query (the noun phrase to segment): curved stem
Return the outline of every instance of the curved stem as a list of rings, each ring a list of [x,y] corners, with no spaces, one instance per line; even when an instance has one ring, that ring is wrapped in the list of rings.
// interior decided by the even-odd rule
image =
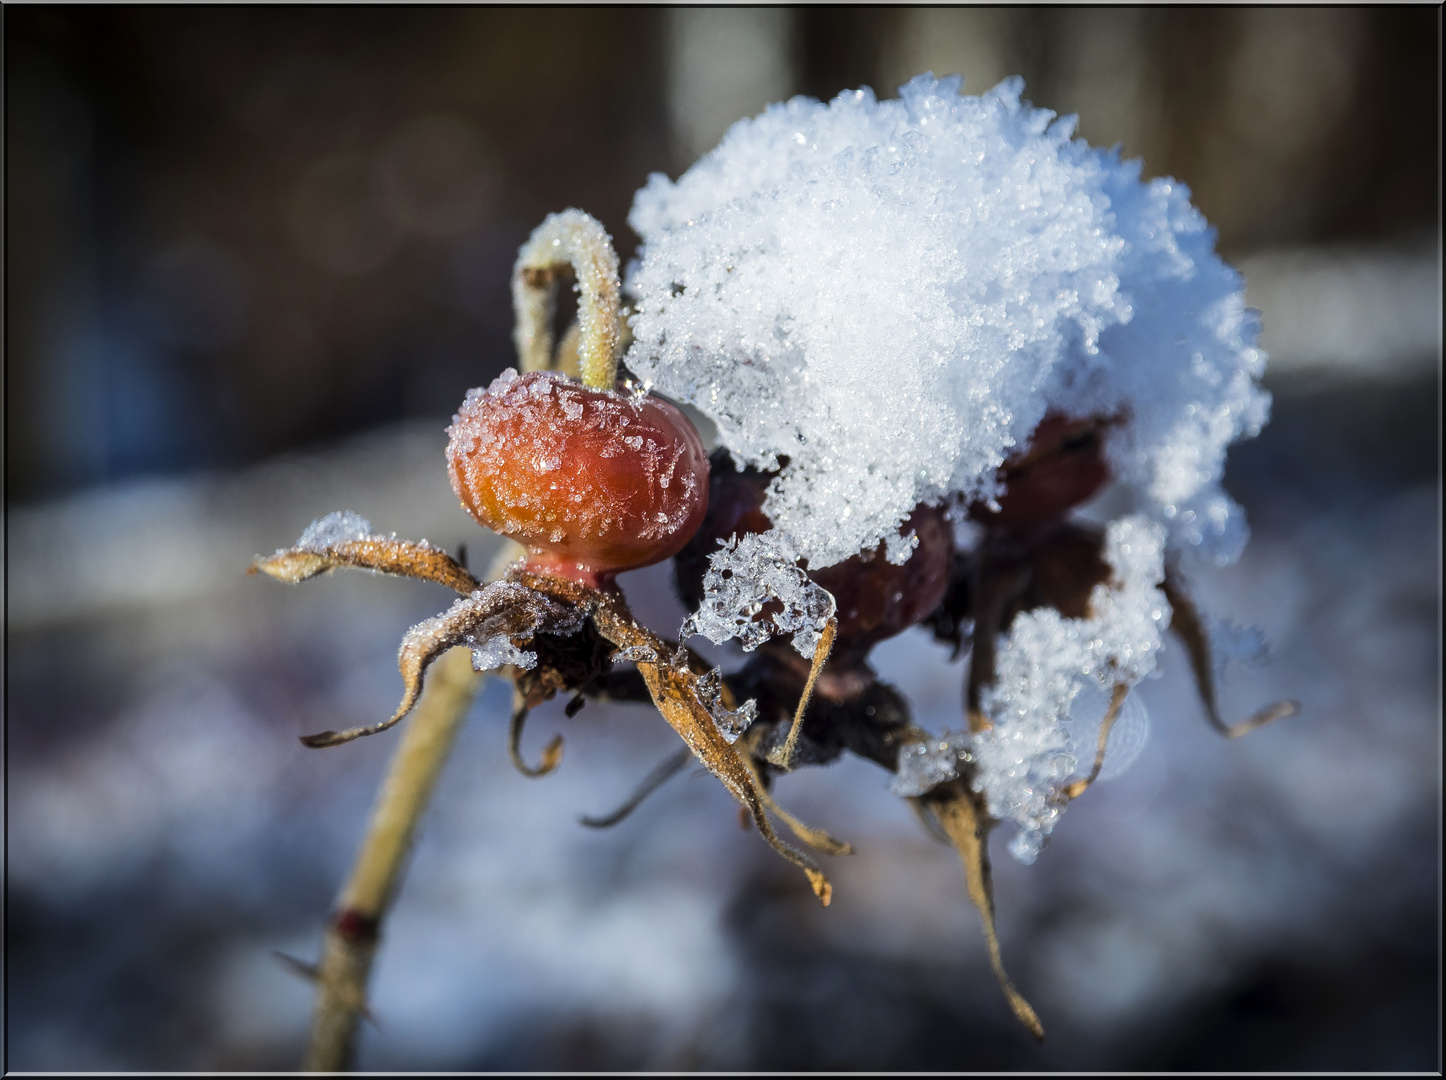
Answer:
[[[626,818],[650,795],[685,767],[693,759],[692,750],[684,746],[659,763],[642,781],[625,802],[608,814],[597,816],[579,816],[579,823],[589,828],[600,829],[610,828]]]
[[[525,702],[523,694],[514,686],[512,711],[508,739],[508,752],[513,765],[519,773],[530,778],[538,778],[548,775],[556,769],[562,757],[563,741],[562,736],[557,735],[545,746],[539,766],[534,767],[527,765],[521,754],[520,739],[530,710]]]
[[[515,338],[521,369],[530,372],[552,368],[553,338],[551,327],[553,285],[571,270],[580,292],[578,304],[578,354],[583,384],[597,389],[614,388],[620,341],[620,286],[617,256],[609,236],[598,220],[576,208],[549,215],[521,248],[514,269],[512,288],[516,321]]]

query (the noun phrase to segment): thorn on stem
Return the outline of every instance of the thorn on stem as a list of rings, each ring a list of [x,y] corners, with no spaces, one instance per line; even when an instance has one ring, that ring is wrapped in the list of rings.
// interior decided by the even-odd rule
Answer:
[[[288,971],[309,982],[315,983],[319,976],[319,967],[283,952],[279,950],[272,950],[272,954]]]
[[[318,965],[311,964],[278,950],[272,950],[273,956],[280,961],[287,970],[314,985],[320,978],[320,970]],[[378,1030],[382,1029],[367,1003],[362,1002],[356,1013]]]

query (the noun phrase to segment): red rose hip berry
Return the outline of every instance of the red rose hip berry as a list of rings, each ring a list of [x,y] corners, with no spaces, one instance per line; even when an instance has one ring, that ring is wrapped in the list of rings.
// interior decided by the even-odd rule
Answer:
[[[902,524],[901,531],[915,534],[919,543],[903,565],[888,563],[881,545],[870,553],[857,555],[832,566],[809,572],[809,577],[835,597],[838,623],[831,662],[836,666],[862,660],[872,646],[915,625],[937,607],[948,589],[953,561],[953,532],[941,508],[920,504]],[[765,533],[774,526],[762,509],[772,476],[752,468],[737,471],[727,453],[720,450],[713,456],[708,509],[700,530],[675,559],[675,580],[681,600],[692,610],[703,599],[703,579],[710,557],[722,540],[750,533]]]
[[[553,371],[519,375],[509,369],[486,389],[471,390],[448,431],[447,461],[450,481],[464,508],[485,527],[516,539],[528,549],[526,569],[606,588],[616,573],[666,560],[685,546],[704,518],[708,500],[708,459],[695,429],[678,409],[659,398],[585,386]]]
[[[1102,434],[1115,420],[1095,417],[1077,419],[1053,412],[1043,418],[1030,437],[1027,449],[1005,460],[998,473],[1005,489],[998,499],[998,510],[991,510],[981,502],[970,507],[971,517],[987,526],[1018,535],[1029,535],[1057,524],[1069,510],[1091,499],[1112,477],[1103,455]]]

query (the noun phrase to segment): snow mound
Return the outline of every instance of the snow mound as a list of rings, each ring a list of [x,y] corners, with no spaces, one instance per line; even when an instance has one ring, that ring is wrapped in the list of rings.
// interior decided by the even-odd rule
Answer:
[[[738,464],[782,470],[770,486],[764,511],[776,525],[742,560],[739,550],[721,550],[729,596],[714,595],[705,621],[715,632],[749,627],[748,609],[778,594],[778,583],[800,557],[817,570],[885,542],[895,558],[908,557],[899,525],[918,503],[963,505],[997,495],[996,468],[1052,408],[1073,416],[1115,416],[1105,451],[1116,478],[1135,490],[1138,510],[1166,527],[1170,543],[1229,563],[1246,539],[1240,511],[1219,487],[1227,445],[1260,429],[1269,414],[1256,317],[1244,307],[1241,278],[1214,253],[1214,234],[1179,182],[1140,179],[1141,166],[1072,138],[1074,121],[1021,102],[1022,79],[1009,78],[982,96],[963,96],[961,79],[921,75],[902,88],[899,100],[878,101],[868,89],[843,93],[827,104],[801,96],[734,125],[720,144],[675,182],[657,173],[637,195],[629,221],[644,241],[626,282],[635,303],[627,365],[636,375],[709,416]],[[800,594],[778,625],[815,623],[819,599]]]

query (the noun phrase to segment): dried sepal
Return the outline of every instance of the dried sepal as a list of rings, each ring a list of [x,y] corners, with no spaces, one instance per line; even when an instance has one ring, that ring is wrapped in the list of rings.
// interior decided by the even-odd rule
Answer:
[[[281,550],[268,557],[258,557],[248,571],[251,575],[261,571],[280,581],[299,583],[338,568],[354,568],[428,581],[446,586],[465,596],[481,586],[476,578],[444,551],[423,543],[375,536],[364,539],[343,540],[323,547],[299,546]]]
[[[853,854],[855,850],[850,843],[836,839],[823,830],[808,825],[778,805],[772,796],[767,784],[754,762],[753,753],[757,740],[745,735],[736,747],[741,759],[752,775],[760,797],[768,811],[784,823],[797,838],[808,846],[825,854],[837,856]],[[762,732],[761,727],[754,730]]]
[[[785,741],[782,746],[769,754],[769,762],[786,771],[791,769],[805,711],[810,700],[818,676],[832,649],[839,621],[835,615],[828,619],[815,647],[808,676]]]
[[[941,844],[948,847],[953,847],[952,841],[939,822],[938,818],[916,797],[912,797],[905,800],[916,819],[932,839]]]
[[[590,828],[601,829],[612,827],[628,817],[644,800],[685,767],[692,758],[692,754],[688,747],[683,747],[668,756],[646,775],[625,802],[608,814],[595,816],[579,816],[579,823]]]
[[[1061,789],[1061,795],[1068,800],[1076,798],[1091,786],[1098,778],[1102,770],[1110,734],[1128,693],[1129,688],[1125,683],[1115,684],[1107,711],[1101,723],[1098,737],[1096,755],[1090,772],[1087,777],[1067,785]]]
[[[702,763],[747,808],[764,839],[780,854],[802,870],[822,903],[827,907],[831,898],[831,885],[825,875],[807,856],[786,844],[776,835],[766,815],[763,797],[750,769],[718,730],[711,714],[699,698],[697,687],[699,676],[687,669],[668,663],[638,665],[660,712]]]
[[[562,759],[563,741],[561,735],[555,735],[544,748],[539,766],[528,766],[520,753],[520,740],[529,711],[525,697],[521,691],[514,687],[512,712],[509,727],[508,750],[511,761],[518,772],[527,777],[536,778],[548,775],[556,769]]]
[[[655,656],[657,661],[635,660],[656,707],[702,764],[733,794],[751,815],[762,836],[774,850],[803,871],[825,907],[831,900],[831,885],[826,876],[809,857],[784,843],[777,835],[769,822],[754,775],[719,729],[700,689],[701,677],[692,653],[642,627],[631,615],[619,593],[594,589],[571,581],[519,571],[513,573],[512,580],[572,605],[576,611],[588,613],[604,639],[636,656]]]
[[[1209,723],[1225,738],[1236,738],[1276,720],[1299,713],[1301,705],[1293,700],[1281,701],[1265,707],[1247,718],[1234,724],[1227,724],[1219,714],[1214,680],[1212,650],[1199,612],[1177,571],[1168,566],[1162,588],[1172,610],[1170,627],[1186,646],[1197,687]]]
[[[938,786],[925,795],[912,799],[922,810],[934,817],[960,856],[963,863],[970,898],[981,915],[986,942],[994,973],[1017,1019],[1038,1039],[1043,1039],[1044,1031],[1035,1011],[1014,987],[1004,968],[996,930],[991,871],[987,847],[988,835],[995,823],[988,813],[981,796],[972,791],[964,778]]]
[[[402,640],[397,663],[404,682],[404,697],[392,718],[379,724],[351,728],[340,732],[328,731],[301,738],[305,745],[315,748],[329,747],[386,730],[402,719],[414,706],[421,693],[425,671],[434,660],[451,647],[464,646],[474,650],[474,667],[481,671],[508,662],[524,662],[533,658],[518,651],[517,642],[527,642],[538,630],[575,629],[578,620],[571,610],[549,597],[508,580],[494,582],[455,602],[446,612],[411,627]]]

